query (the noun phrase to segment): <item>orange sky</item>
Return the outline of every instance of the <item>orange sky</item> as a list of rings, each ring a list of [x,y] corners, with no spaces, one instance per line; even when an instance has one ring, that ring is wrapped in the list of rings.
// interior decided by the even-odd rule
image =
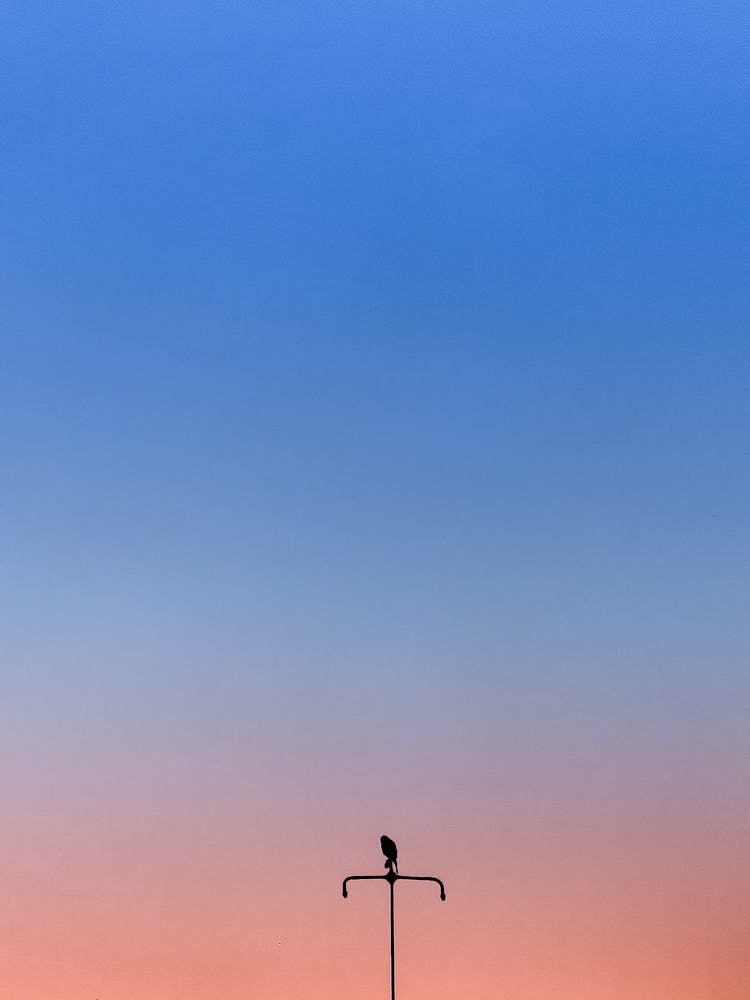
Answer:
[[[580,1000],[746,1000],[750,971],[746,935],[750,910],[750,869],[738,831],[748,818],[737,803],[724,803],[724,814],[693,818],[690,829],[668,817],[657,802],[640,799],[638,813],[610,804],[595,817],[581,792],[572,791],[566,808],[547,796],[505,812],[500,801],[480,800],[473,816],[467,812],[467,791],[415,809],[394,789],[391,803],[350,787],[350,801],[271,802],[269,813],[255,817],[243,801],[208,793],[209,809],[198,816],[191,808],[192,789],[172,787],[162,801],[61,799],[49,811],[28,801],[26,816],[11,817],[3,832],[3,927],[0,972],[5,996],[27,1000],[134,1000],[190,1000],[305,997],[374,1000],[387,997],[387,889],[384,883],[356,883],[345,902],[339,888],[344,874],[380,873],[379,832],[398,835],[402,873],[439,875],[446,882],[447,900],[440,903],[435,885],[400,883],[396,889],[398,995],[406,1000],[447,1000],[454,997]]]

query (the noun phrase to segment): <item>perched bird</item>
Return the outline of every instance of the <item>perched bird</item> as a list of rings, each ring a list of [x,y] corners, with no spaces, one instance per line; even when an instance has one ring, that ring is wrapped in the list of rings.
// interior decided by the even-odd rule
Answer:
[[[397,854],[397,845],[386,835],[382,835],[380,839],[381,849],[386,858],[384,867],[390,870],[395,870],[398,875]]]

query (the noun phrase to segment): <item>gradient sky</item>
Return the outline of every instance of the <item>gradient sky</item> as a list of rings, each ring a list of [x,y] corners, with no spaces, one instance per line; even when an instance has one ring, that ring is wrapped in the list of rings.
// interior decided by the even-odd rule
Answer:
[[[344,874],[380,871],[379,834],[399,842],[402,872],[443,876],[447,903],[427,886],[398,885],[399,997],[411,1000],[745,1000],[750,993],[750,629],[750,258],[750,20],[745,3],[529,3],[65,2],[26,0],[3,5],[1,39],[0,671],[0,993],[11,1000],[383,1000],[387,995],[387,892],[367,882],[340,899]]]

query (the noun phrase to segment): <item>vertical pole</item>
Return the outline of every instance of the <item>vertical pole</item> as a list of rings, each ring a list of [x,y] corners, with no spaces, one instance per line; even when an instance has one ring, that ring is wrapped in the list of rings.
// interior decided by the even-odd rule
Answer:
[[[387,865],[389,869],[387,875],[363,875],[347,876],[344,880],[342,886],[342,894],[344,898],[348,898],[347,882],[354,880],[386,880],[389,884],[390,947],[390,979],[391,987],[390,994],[391,1000],[395,1000],[395,977],[394,914],[394,885],[397,880],[402,879],[413,881],[429,881],[437,883],[440,888],[440,899],[445,900],[445,889],[441,880],[432,876],[402,876],[395,873],[392,867]]]
[[[391,1000],[395,1000],[395,960],[394,937],[394,880],[389,879],[390,899],[390,948],[391,970]]]

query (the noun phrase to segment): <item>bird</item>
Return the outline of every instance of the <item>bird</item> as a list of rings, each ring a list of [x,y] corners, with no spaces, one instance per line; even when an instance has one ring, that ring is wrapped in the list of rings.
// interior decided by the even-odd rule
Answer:
[[[397,854],[397,845],[386,835],[382,835],[380,838],[381,849],[386,858],[385,869],[394,870],[398,875]]]

